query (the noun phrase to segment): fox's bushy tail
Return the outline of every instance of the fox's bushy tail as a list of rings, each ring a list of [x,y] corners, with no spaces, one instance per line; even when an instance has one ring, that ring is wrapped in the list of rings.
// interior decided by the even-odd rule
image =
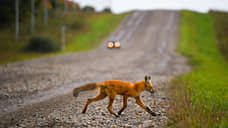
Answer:
[[[92,90],[97,88],[97,87],[96,83],[90,83],[88,84],[87,84],[77,87],[73,89],[73,96],[76,97],[77,97],[79,92],[84,91]]]

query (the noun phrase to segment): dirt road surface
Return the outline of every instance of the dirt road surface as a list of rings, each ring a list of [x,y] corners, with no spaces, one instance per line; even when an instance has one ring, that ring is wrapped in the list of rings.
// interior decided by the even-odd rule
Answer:
[[[186,64],[185,58],[176,53],[175,50],[178,38],[178,30],[180,15],[179,11],[135,11],[127,16],[116,30],[97,48],[89,52],[73,53],[52,57],[29,60],[0,66],[0,127],[93,127],[159,127],[164,126],[167,121],[167,110],[169,106],[169,99],[166,94],[167,88],[166,82],[178,74],[184,73],[190,69]],[[153,117],[136,105],[134,100],[130,98],[128,101],[128,107],[119,118],[114,117],[113,115],[109,114],[106,108],[109,100],[107,99],[93,103],[89,106],[86,114],[81,114],[82,108],[88,97],[94,97],[98,91],[83,92],[77,99],[73,98],[71,92],[73,88],[86,83],[95,82],[110,79],[117,79],[135,82],[143,79],[145,75],[151,75],[153,85],[157,92],[153,95],[147,92],[142,92],[142,98],[146,105],[151,107],[153,111],[157,112],[160,115]],[[106,48],[107,40],[118,39],[121,43],[121,48],[111,50]],[[122,105],[122,97],[118,96],[113,105],[116,113]]]

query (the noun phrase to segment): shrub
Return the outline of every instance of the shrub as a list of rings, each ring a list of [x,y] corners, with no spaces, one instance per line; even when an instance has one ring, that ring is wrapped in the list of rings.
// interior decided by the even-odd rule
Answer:
[[[50,38],[46,37],[38,36],[34,36],[30,38],[25,49],[26,51],[41,52],[51,52],[56,51],[60,49],[60,45],[54,40]]]
[[[106,8],[101,12],[108,13],[112,13],[111,9],[110,8]]]
[[[95,12],[95,11],[94,7],[88,6],[86,6],[82,8],[82,11],[87,12]]]

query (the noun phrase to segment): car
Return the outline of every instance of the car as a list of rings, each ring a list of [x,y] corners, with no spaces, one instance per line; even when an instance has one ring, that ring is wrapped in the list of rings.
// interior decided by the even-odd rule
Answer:
[[[120,48],[120,42],[119,41],[111,40],[113,41],[108,41],[107,46],[107,48],[111,48],[109,49],[116,48]]]

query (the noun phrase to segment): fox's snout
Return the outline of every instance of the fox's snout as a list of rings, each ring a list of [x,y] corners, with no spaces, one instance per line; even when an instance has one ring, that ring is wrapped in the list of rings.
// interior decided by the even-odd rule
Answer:
[[[155,93],[155,90],[154,89],[150,89],[151,94],[152,93]]]
[[[151,93],[151,94],[155,93],[155,90],[152,88],[148,88],[145,90]]]

